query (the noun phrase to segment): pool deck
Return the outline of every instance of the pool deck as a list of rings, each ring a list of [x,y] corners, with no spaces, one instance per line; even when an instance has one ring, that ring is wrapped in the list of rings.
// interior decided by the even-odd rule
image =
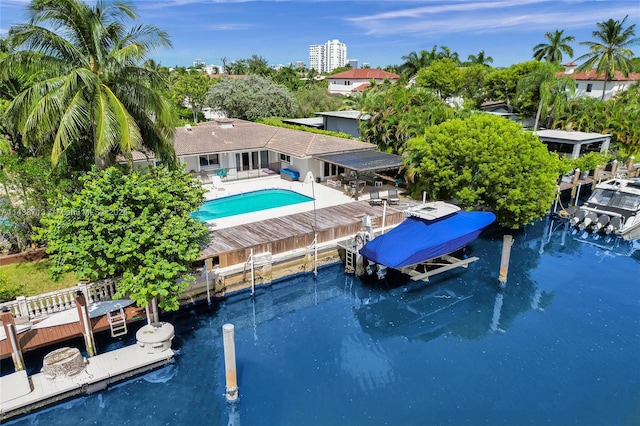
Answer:
[[[212,189],[205,194],[205,198],[209,200],[264,189],[288,189],[315,199],[315,203],[311,201],[292,205],[222,218],[207,222],[210,229],[217,230],[245,224],[314,210],[314,203],[316,210],[328,207],[338,206],[356,202],[355,199],[345,194],[342,188],[329,186],[325,183],[282,180],[279,175],[265,177],[227,182],[223,182],[223,189]],[[386,197],[391,186],[377,188],[367,186],[359,200],[369,200],[369,190],[380,190],[381,196]]]

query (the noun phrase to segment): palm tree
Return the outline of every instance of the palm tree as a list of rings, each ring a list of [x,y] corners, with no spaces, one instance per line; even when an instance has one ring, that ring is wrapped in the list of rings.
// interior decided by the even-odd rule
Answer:
[[[472,54],[468,55],[468,61],[472,64],[476,64],[480,65],[489,66],[488,64],[493,63],[493,58],[489,56],[485,56],[485,54],[484,50],[481,50],[478,54],[477,56]]]
[[[640,42],[640,38],[634,37],[635,33],[635,24],[631,25],[625,29],[624,26],[628,15],[621,21],[611,19],[596,24],[599,30],[592,32],[592,36],[598,40],[594,42],[590,41],[580,42],[581,45],[585,45],[589,47],[589,52],[577,58],[578,61],[585,60],[585,62],[580,65],[575,70],[579,72],[588,71],[595,67],[598,76],[604,74],[605,79],[603,88],[602,99],[604,99],[607,82],[615,76],[616,71],[620,71],[626,78],[634,67],[631,61],[633,57],[633,52],[629,47]]]
[[[563,52],[572,57],[573,55],[573,48],[568,44],[576,39],[572,36],[563,36],[565,30],[555,30],[554,33],[546,32],[545,37],[550,43],[540,43],[533,48],[534,53],[533,56],[536,60],[540,61],[544,58],[548,62],[558,63],[562,62]]]
[[[66,160],[67,152],[91,152],[98,167],[103,167],[119,153],[132,165],[132,151],[137,150],[149,150],[167,166],[172,167],[177,163],[172,141],[175,119],[171,103],[156,90],[163,85],[162,77],[156,70],[143,64],[150,50],[157,47],[171,47],[168,35],[154,26],[139,25],[127,30],[123,20],[137,18],[133,8],[129,3],[98,0],[92,8],[80,0],[33,0],[27,9],[30,15],[29,23],[10,28],[9,39],[12,45],[21,47],[0,61],[0,80],[5,80],[18,73],[33,75],[40,73],[36,81],[14,98],[7,112],[16,135],[20,135],[24,144],[50,149],[53,164]]]
[[[410,78],[414,76],[420,69],[430,65],[430,64],[436,57],[436,46],[434,46],[431,52],[422,49],[419,53],[411,52],[407,55],[401,58],[406,62],[401,65],[401,72],[405,77]]]
[[[575,81],[568,77],[557,77],[558,66],[554,63],[541,63],[538,68],[521,79],[518,84],[517,92],[519,97],[534,92],[534,98],[538,98],[538,106],[533,131],[537,131],[540,120],[544,116],[547,123],[551,115],[554,110],[561,109],[569,100],[575,91]]]

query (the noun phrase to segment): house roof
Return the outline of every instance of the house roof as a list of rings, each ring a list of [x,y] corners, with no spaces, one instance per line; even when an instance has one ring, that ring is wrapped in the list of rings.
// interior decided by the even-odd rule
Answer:
[[[346,110],[342,111],[334,111],[316,112],[315,114],[317,115],[331,117],[344,118],[356,120],[365,119],[369,119],[369,114],[364,114],[360,111],[356,110]]]
[[[353,69],[342,72],[332,75],[328,76],[328,78],[337,78],[360,79],[370,80],[373,79],[383,79],[387,78],[392,79],[398,79],[401,77],[399,75],[385,71],[377,69],[365,68],[360,68],[358,69]]]
[[[314,156],[315,159],[343,167],[360,172],[379,171],[400,168],[402,165],[402,156],[371,150],[364,152],[347,152],[323,155],[318,155]]]
[[[592,133],[575,131],[568,131],[552,129],[548,129],[544,130],[539,130],[535,133],[541,140],[550,142],[577,143],[591,142],[605,140],[610,138],[609,134]]]
[[[317,155],[350,151],[374,150],[376,145],[355,140],[266,125],[242,120],[233,120],[232,125],[220,127],[215,121],[192,126],[177,128],[174,137],[176,155],[181,156],[246,150],[263,148],[301,158]]]
[[[558,76],[564,76],[569,77],[575,80],[582,80],[605,81],[605,74],[603,73],[597,76],[597,72],[595,69],[589,70],[591,71],[580,73],[565,73],[561,71],[558,74]],[[630,73],[626,78],[620,71],[616,71],[614,76],[608,81],[635,81],[640,80],[640,73]]]

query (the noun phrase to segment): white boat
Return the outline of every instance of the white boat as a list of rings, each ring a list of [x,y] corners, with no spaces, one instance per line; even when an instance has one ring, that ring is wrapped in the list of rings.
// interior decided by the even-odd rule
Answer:
[[[616,178],[599,183],[585,203],[581,206],[568,209],[571,225],[580,230],[585,230],[589,232],[618,235],[627,239],[635,237],[640,229],[640,178],[626,179],[620,179]]]

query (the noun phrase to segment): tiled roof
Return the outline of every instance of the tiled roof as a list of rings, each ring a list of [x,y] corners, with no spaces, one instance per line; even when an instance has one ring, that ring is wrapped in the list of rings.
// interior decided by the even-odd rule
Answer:
[[[383,79],[387,78],[392,79],[398,79],[401,77],[399,75],[381,70],[377,69],[365,68],[361,68],[357,69],[353,69],[342,72],[332,75],[328,76],[328,78],[337,78],[360,79],[364,79],[368,80],[373,79]]]
[[[233,125],[228,128],[222,128],[214,121],[191,126],[190,130],[184,127],[176,129],[174,140],[176,155],[181,156],[255,149],[267,149],[301,158],[314,155],[357,150],[374,149],[375,145],[359,141],[272,126],[241,120],[233,120]]]
[[[582,80],[605,81],[605,74],[603,73],[597,76],[597,71],[594,69],[584,73],[574,73],[566,74],[563,72],[558,73],[559,76],[566,76],[571,78],[575,80]],[[640,80],[640,73],[630,73],[628,77],[625,77],[620,71],[616,71],[615,75],[608,81],[629,81]]]

